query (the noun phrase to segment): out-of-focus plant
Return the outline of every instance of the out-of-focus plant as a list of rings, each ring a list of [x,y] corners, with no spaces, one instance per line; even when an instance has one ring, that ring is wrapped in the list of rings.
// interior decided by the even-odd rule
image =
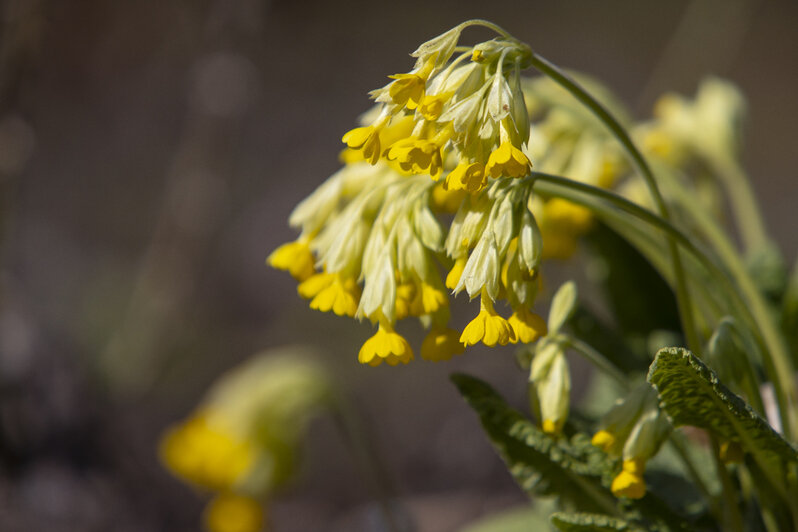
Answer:
[[[489,347],[520,342],[519,363],[529,371],[530,398],[536,423],[511,408],[487,384],[463,374],[452,377],[521,487],[534,497],[555,496],[560,508],[549,521],[560,530],[798,530],[798,395],[796,391],[796,274],[790,282],[780,254],[768,236],[740,158],[744,98],[732,84],[715,78],[703,81],[694,100],[667,94],[656,105],[654,119],[636,124],[606,89],[586,76],[568,74],[492,23],[472,19],[419,46],[413,70],[393,75],[387,85],[370,93],[377,105],[343,139],[342,168],[295,208],[289,222],[302,231],[298,239],[273,251],[267,262],[289,272],[299,281],[298,292],[315,309],[371,321],[378,329],[360,348],[359,362],[371,365],[409,363],[414,349],[396,330],[396,322],[413,316],[429,331],[421,347],[422,359],[440,361],[480,342]],[[578,298],[574,282],[564,284],[554,296],[547,323],[532,310],[540,289],[541,267],[550,260],[571,258],[584,240],[583,254],[613,316],[600,317]],[[578,416],[571,415],[568,351],[584,357],[599,369],[597,397],[614,392],[614,404],[593,400]],[[479,314],[460,331],[449,324],[450,294],[479,298]],[[487,27],[498,37],[472,46],[461,44],[461,34],[471,26]],[[731,220],[743,243],[740,249],[726,226]],[[544,75],[530,80],[520,73],[531,66]]]
[[[287,482],[294,474],[298,455],[310,418],[331,406],[332,389],[329,375],[301,349],[286,348],[278,352],[268,351],[255,357],[219,378],[190,417],[167,431],[161,442],[160,453],[163,463],[173,474],[200,489],[213,493],[214,497],[205,511],[205,526],[212,532],[253,532],[261,529],[264,521],[263,506],[275,490]]]

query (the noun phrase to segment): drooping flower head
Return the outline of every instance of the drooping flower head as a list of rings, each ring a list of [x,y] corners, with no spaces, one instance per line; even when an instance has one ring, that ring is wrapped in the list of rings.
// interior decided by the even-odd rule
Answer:
[[[402,171],[411,174],[426,174],[437,180],[442,174],[445,161],[450,158],[455,161],[456,170],[447,183],[448,188],[477,192],[487,187],[487,178],[513,177],[518,178],[528,175],[531,164],[523,149],[529,136],[529,120],[521,84],[520,71],[529,57],[529,48],[520,42],[506,38],[499,38],[473,46],[456,48],[465,25],[461,25],[421,45],[413,54],[417,59],[415,67],[409,72],[389,76],[392,81],[385,86],[370,93],[379,106],[369,122],[346,133],[342,140],[351,149],[360,151],[364,159],[375,165],[380,158],[385,158]],[[403,135],[395,136],[397,124],[406,124],[410,119],[413,129],[403,131]]]

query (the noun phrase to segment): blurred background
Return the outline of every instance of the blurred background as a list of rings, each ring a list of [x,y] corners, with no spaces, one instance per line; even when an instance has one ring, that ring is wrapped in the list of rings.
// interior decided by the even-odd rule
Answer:
[[[300,342],[318,346],[341,387],[356,406],[405,512],[422,530],[445,531],[524,500],[446,376],[453,371],[468,371],[494,384],[513,404],[525,409],[525,376],[517,370],[511,349],[474,349],[454,362],[435,365],[419,361],[400,368],[360,366],[355,360],[360,344],[372,333],[369,325],[309,310],[287,274],[264,267],[266,254],[294,236],[286,221],[293,206],[339,166],[340,137],[369,106],[366,91],[384,85],[386,75],[409,70],[415,46],[470,17],[494,20],[554,62],[602,79],[643,119],[661,92],[672,89],[690,96],[705,73],[737,82],[749,100],[745,158],[773,235],[792,263],[798,248],[795,213],[798,58],[798,2],[719,0],[649,2],[629,0],[513,1],[406,1],[402,3],[240,0],[72,0],[2,0],[0,38],[0,530],[196,531],[204,498],[167,474],[157,460],[157,441],[164,428],[187,415],[216,376],[264,348]],[[372,530],[375,508],[346,443],[331,421],[321,418],[310,430],[301,477],[274,501],[269,511],[276,531]],[[578,264],[549,265],[554,279],[575,274]],[[473,310],[459,308],[454,318],[465,324]],[[586,387],[585,371],[577,369],[575,390]],[[466,39],[490,38],[475,28]]]

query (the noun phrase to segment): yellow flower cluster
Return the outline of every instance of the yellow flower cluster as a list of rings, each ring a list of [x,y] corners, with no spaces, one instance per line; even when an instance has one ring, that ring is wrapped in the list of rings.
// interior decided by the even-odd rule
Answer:
[[[309,416],[325,401],[328,394],[327,378],[316,365],[299,359],[295,348],[287,357],[264,355],[259,356],[221,378],[210,391],[205,401],[188,419],[166,431],[160,445],[160,456],[165,466],[176,476],[200,488],[213,492],[215,496],[205,511],[205,526],[211,532],[254,532],[261,529],[264,520],[262,500],[289,477],[293,468],[293,458]]]
[[[501,38],[470,47],[458,46],[461,26],[423,44],[414,54],[418,61],[411,72],[391,76],[391,83],[371,93],[378,105],[364,117],[363,125],[345,134],[344,166],[295,208],[289,223],[302,231],[299,238],[276,249],[266,261],[275,268],[289,271],[299,282],[298,292],[314,309],[370,321],[379,327],[360,349],[359,361],[370,365],[407,363],[414,358],[413,349],[397,330],[397,321],[416,317],[429,332],[421,347],[422,359],[445,360],[479,342],[489,346],[533,342],[545,333],[545,322],[531,311],[538,290],[541,259],[571,257],[581,236],[593,227],[593,215],[586,209],[562,199],[541,197],[533,193],[534,174],[530,175],[530,157],[540,170],[604,188],[614,186],[628,170],[619,148],[600,123],[564,90],[546,79],[522,80],[519,73],[530,51],[517,41]],[[480,298],[480,313],[460,332],[449,326],[449,291]],[[582,76],[576,77],[618,117],[627,114],[600,85]],[[513,312],[508,318],[496,311],[498,301],[505,301]]]
[[[529,120],[521,86],[520,69],[530,54],[528,47],[514,40],[496,39],[470,47],[456,48],[463,28],[459,26],[424,44],[413,54],[417,59],[414,69],[409,72],[388,76],[393,80],[384,87],[370,92],[378,106],[370,123],[347,132],[342,139],[349,149],[359,152],[360,156],[373,165],[385,158],[399,171],[408,174],[426,174],[438,181],[450,159],[452,168],[442,186],[448,190],[465,190],[474,194],[485,188],[489,178],[511,177],[520,178],[528,175],[531,164],[523,149],[529,135]],[[350,162],[355,158],[351,153],[343,157]]]

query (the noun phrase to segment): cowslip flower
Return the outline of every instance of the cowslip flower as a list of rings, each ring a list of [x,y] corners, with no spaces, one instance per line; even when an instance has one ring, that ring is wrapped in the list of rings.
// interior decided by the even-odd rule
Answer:
[[[530,54],[529,48],[511,39],[501,38],[478,44],[459,54],[453,54],[463,28],[455,28],[419,46],[415,54],[418,59],[415,66],[410,72],[391,75],[389,84],[370,93],[379,106],[372,122],[353,129],[344,135],[343,140],[350,149],[361,151],[364,159],[375,165],[382,156],[395,162],[403,172],[414,174],[428,174],[435,179],[441,176],[447,155],[452,152],[458,159],[487,169],[478,177],[473,165],[463,181],[456,177],[448,181],[452,189],[463,188],[475,193],[487,186],[486,177],[522,177],[528,174],[531,164],[522,149],[529,136],[529,119],[520,79],[520,66]],[[412,117],[414,125],[411,133],[387,143],[381,137],[381,131],[390,128],[392,123]]]
[[[207,393],[205,399],[187,419],[168,429],[160,442],[159,454],[164,466],[177,477],[197,487],[215,493],[204,514],[204,526],[211,532],[255,532],[261,529],[264,518],[262,501],[275,489],[287,481],[294,472],[296,454],[310,418],[329,401],[330,385],[327,374],[300,349],[292,348],[284,351],[268,352],[255,357],[221,377]]]

